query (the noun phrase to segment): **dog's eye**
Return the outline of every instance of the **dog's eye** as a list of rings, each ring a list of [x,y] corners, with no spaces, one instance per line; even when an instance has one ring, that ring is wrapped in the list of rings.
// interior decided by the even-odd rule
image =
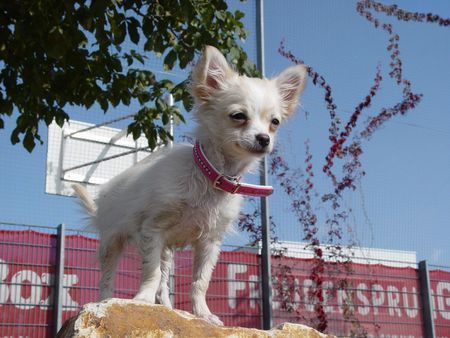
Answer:
[[[273,125],[277,126],[281,123],[280,122],[277,118],[273,118],[271,122]]]
[[[248,120],[248,119],[247,115],[241,112],[236,112],[231,114],[230,113],[230,118],[236,121],[243,122]]]

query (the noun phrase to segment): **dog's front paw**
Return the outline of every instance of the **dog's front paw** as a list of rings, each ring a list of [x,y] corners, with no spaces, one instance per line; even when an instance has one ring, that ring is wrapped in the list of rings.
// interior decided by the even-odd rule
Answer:
[[[170,309],[172,309],[172,305],[170,299],[169,293],[167,289],[162,289],[164,290],[159,290],[156,295],[156,302],[157,304],[161,304],[169,308]]]
[[[215,315],[210,313],[211,314],[200,315],[196,315],[200,318],[205,320],[210,323],[215,325],[222,326],[224,325],[222,321],[220,320],[218,316]]]
[[[155,295],[153,294],[138,293],[133,299],[139,301],[141,301],[146,302],[151,304],[155,304]]]

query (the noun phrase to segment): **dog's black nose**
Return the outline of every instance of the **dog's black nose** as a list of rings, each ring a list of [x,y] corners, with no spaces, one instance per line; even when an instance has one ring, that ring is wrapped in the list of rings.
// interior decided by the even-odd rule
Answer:
[[[263,147],[267,147],[269,145],[270,141],[270,136],[268,134],[262,133],[261,134],[257,134],[255,137],[259,144]]]

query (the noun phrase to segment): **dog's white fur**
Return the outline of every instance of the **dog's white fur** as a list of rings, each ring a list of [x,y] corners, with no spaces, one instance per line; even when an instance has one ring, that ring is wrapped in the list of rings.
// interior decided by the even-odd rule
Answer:
[[[193,279],[191,295],[194,314],[216,324],[222,324],[218,317],[210,312],[205,299],[207,288],[220,251],[220,246],[224,235],[238,215],[242,196],[217,190],[197,167],[193,159],[191,145],[177,145],[172,148],[158,151],[113,179],[102,187],[95,202],[89,196],[85,188],[74,184],[74,188],[100,234],[100,244],[99,253],[102,275],[100,283],[101,299],[112,296],[115,270],[120,254],[128,242],[135,243],[142,257],[142,278],[140,288],[135,298],[153,303],[157,302],[171,307],[169,296],[169,272],[175,248],[191,244],[194,251]],[[195,114],[198,125],[195,136],[201,143],[207,157],[219,171],[230,176],[240,176],[257,166],[261,158],[272,150],[277,124],[274,120],[283,121],[294,111],[305,83],[306,71],[304,66],[292,66],[273,79],[250,78],[238,75],[227,63],[222,54],[215,47],[206,46],[200,60],[194,68],[191,79],[191,92],[195,102]],[[266,145],[261,143],[256,135],[270,136],[270,143]]]

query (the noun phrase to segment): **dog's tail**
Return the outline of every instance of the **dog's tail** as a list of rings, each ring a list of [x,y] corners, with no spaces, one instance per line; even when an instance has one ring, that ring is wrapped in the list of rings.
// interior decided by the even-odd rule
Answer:
[[[96,216],[97,211],[97,207],[94,201],[89,194],[86,188],[83,186],[79,184],[73,184],[72,187],[76,194],[79,198],[82,204],[90,216]]]

